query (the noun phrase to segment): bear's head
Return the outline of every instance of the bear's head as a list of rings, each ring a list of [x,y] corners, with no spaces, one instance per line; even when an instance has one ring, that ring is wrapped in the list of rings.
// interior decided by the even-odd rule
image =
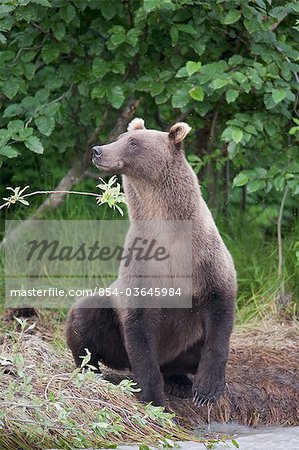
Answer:
[[[96,167],[105,172],[110,173],[129,175],[154,180],[158,178],[160,173],[165,167],[169,167],[183,154],[182,149],[182,143],[185,138],[191,129],[189,125],[183,122],[177,123],[170,128],[169,132],[163,132],[145,128],[143,119],[135,118],[128,126],[127,131],[119,136],[116,141],[105,145],[92,147],[92,160]]]

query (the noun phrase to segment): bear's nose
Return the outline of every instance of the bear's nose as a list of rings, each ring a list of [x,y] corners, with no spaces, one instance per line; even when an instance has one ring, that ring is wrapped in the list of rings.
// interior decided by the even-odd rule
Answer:
[[[93,156],[100,157],[102,155],[103,151],[101,147],[99,146],[95,146],[93,147],[92,148],[92,152]]]

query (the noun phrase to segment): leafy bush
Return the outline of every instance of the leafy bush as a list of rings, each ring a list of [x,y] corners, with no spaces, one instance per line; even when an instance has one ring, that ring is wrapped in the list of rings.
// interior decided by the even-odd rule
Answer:
[[[252,221],[264,232],[263,237],[274,236],[280,227],[280,235],[293,228],[298,209],[299,178],[298,133],[298,70],[299,46],[298,3],[264,0],[251,1],[239,0],[202,2],[195,0],[131,0],[127,1],[65,0],[3,0],[0,6],[0,111],[0,161],[3,165],[2,186],[30,185],[31,189],[53,189],[76,157],[80,159],[89,137],[95,129],[99,129],[99,140],[105,142],[122,109],[133,97],[139,101],[137,114],[145,117],[147,126],[165,129],[176,120],[186,120],[194,128],[187,145],[190,163],[198,175],[203,187],[203,192],[215,214],[220,213],[234,225],[235,218]]]
[[[196,129],[204,129],[211,114],[217,114],[217,131],[211,152],[220,160],[232,160],[234,169],[249,169],[234,179],[234,186],[248,185],[248,192],[279,190],[287,183],[293,195],[299,193],[298,180],[299,167],[296,158],[297,131],[292,125],[292,117],[297,114],[298,72],[298,26],[295,19],[299,9],[297,2],[250,2],[238,0],[203,3],[198,1],[147,0],[130,2],[82,0],[70,2],[63,0],[5,0],[0,7],[0,37],[2,45],[0,60],[1,111],[0,153],[3,159],[26,155],[30,151],[41,155],[45,150],[55,160],[55,152],[71,154],[83,148],[90,130],[101,124],[102,128],[101,137],[105,138],[118,110],[130,96],[135,95],[143,99],[142,109],[148,118],[149,125],[155,125],[155,116],[162,123],[170,123],[181,111]],[[214,153],[218,146],[224,149],[219,156]],[[102,118],[107,109],[112,117]]]

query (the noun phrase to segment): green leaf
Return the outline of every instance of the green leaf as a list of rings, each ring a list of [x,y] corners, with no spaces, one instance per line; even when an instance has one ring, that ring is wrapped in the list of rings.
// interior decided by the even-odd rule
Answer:
[[[25,146],[30,150],[35,153],[39,154],[43,154],[44,150],[43,146],[41,142],[38,138],[34,136],[30,136],[29,138],[24,141]]]
[[[100,85],[92,89],[91,94],[91,99],[101,99],[105,96],[106,92],[106,88],[105,88]]]
[[[5,16],[14,10],[15,10],[16,6],[14,5],[7,5],[3,4],[5,5],[0,5],[0,16]]]
[[[221,135],[221,140],[225,142],[230,142],[232,138],[232,128],[230,127],[228,127],[224,129]]]
[[[107,74],[109,71],[109,63],[106,61],[100,58],[95,58],[93,62],[92,68],[92,72],[96,77],[100,78]]]
[[[232,24],[239,20],[241,16],[241,12],[237,10],[230,10],[225,17],[223,21],[223,24],[226,25]]]
[[[35,119],[35,123],[37,127],[40,132],[41,133],[47,136],[50,136],[55,126],[55,121],[53,117],[43,116],[42,116]]]
[[[160,0],[144,0],[143,5],[144,10],[148,13],[152,11],[158,7],[160,2]]]
[[[139,444],[139,446],[138,450],[151,450],[151,449],[148,445],[144,444]]]
[[[178,30],[188,34],[193,35],[197,33],[197,30],[192,26],[188,24],[181,24],[177,25],[177,27]]]
[[[231,103],[235,101],[239,95],[239,91],[231,89],[229,89],[226,93],[226,99],[227,103]]]
[[[76,11],[75,7],[71,4],[70,4],[66,7],[64,7],[60,8],[59,13],[60,17],[67,23],[69,23],[73,20],[76,15]]]
[[[135,87],[137,90],[146,91],[148,90],[151,84],[151,78],[147,76],[141,76],[137,81]]]
[[[152,97],[154,97],[158,95],[163,92],[164,88],[164,84],[160,82],[154,82],[151,84],[150,93]]]
[[[45,45],[42,50],[41,53],[43,60],[46,64],[48,64],[55,60],[59,55],[59,48],[56,46],[49,44],[51,45]]]
[[[202,67],[201,73],[211,75],[213,75],[213,78],[220,74],[221,74],[226,70],[228,66],[226,62],[224,61],[220,61],[218,62],[210,63],[203,66]]]
[[[9,80],[3,83],[3,85],[2,89],[4,94],[10,99],[12,99],[17,93],[19,89],[19,83],[18,79],[14,78],[10,78]]]
[[[23,109],[21,105],[19,104],[11,104],[5,109],[3,114],[2,117],[11,117],[19,115],[22,111]]]
[[[189,99],[187,94],[185,90],[178,90],[172,97],[172,106],[175,108],[183,108],[188,103]]]
[[[1,44],[5,44],[7,40],[5,36],[1,31],[0,34],[0,40]]]
[[[178,41],[179,33],[177,27],[174,25],[172,25],[170,29],[170,36],[173,43],[176,44]]]
[[[236,143],[232,141],[230,141],[227,147],[227,150],[229,158],[230,159],[232,160],[236,155],[238,152],[238,147]]]
[[[247,175],[245,173],[241,172],[234,178],[233,182],[233,186],[235,187],[239,187],[243,186],[248,183],[249,179]]]
[[[269,13],[270,16],[275,18],[279,21],[283,20],[284,17],[290,12],[288,7],[284,6],[278,6],[271,10]]]
[[[21,120],[13,120],[8,123],[7,127],[10,132],[18,133],[20,131],[24,128],[24,122]]]
[[[64,24],[61,22],[55,22],[52,26],[52,30],[55,37],[58,41],[61,41],[65,35],[65,31],[66,32]]]
[[[34,64],[30,63],[26,63],[28,64],[24,64],[23,68],[24,74],[27,79],[28,80],[32,80],[35,74],[35,72],[36,68]]]
[[[256,129],[256,128],[251,125],[247,125],[245,128],[245,132],[246,131],[251,134],[256,135],[258,135],[258,133]]]
[[[143,4],[143,8],[146,13],[151,13],[149,12],[156,10],[154,9],[161,8],[174,9],[174,4],[173,6],[172,0],[144,0]]]
[[[31,0],[31,2],[42,6],[48,7],[52,7],[51,3],[47,0]]]
[[[255,170],[255,174],[256,178],[266,178],[267,176],[267,170],[265,168],[261,167],[256,167]]]
[[[199,71],[202,65],[201,62],[197,62],[189,61],[186,63],[186,67],[188,75],[191,76],[195,73]]]
[[[270,110],[274,108],[275,108],[276,104],[272,96],[273,95],[267,94],[265,94],[264,97],[264,103],[267,109]]]
[[[197,86],[193,88],[189,91],[189,94],[194,100],[202,102],[204,98],[204,91],[202,87],[201,86]]]
[[[0,132],[0,147],[3,147],[9,140],[11,136],[9,130],[7,129],[1,129]]]
[[[272,92],[272,97],[275,103],[277,104],[281,102],[286,96],[287,95],[287,91],[284,89],[274,89]]]
[[[18,134],[19,134],[19,139],[22,141],[26,140],[29,136],[31,136],[33,132],[33,128],[29,127],[25,128],[22,128],[24,129],[20,130]]]
[[[113,34],[110,39],[113,45],[117,46],[121,44],[126,41],[126,35],[121,33],[117,33],[119,34]]]
[[[297,127],[292,127],[289,131],[289,133],[290,135],[294,135],[298,133],[299,131],[299,126],[295,126]]]
[[[187,77],[188,75],[187,68],[184,66],[185,67],[181,67],[178,71],[175,76],[176,78],[180,78]]]
[[[110,67],[112,72],[115,73],[119,73],[124,74],[125,72],[125,65],[123,61],[112,61],[111,63],[111,67]]]
[[[241,129],[237,128],[233,128],[232,131],[232,138],[235,143],[239,143],[242,140],[243,136],[243,131]]]
[[[266,187],[266,181],[264,180],[250,180],[247,185],[247,191],[249,194],[257,191]]]
[[[247,79],[247,77],[241,72],[238,71],[233,73],[233,77],[241,86]]]
[[[217,79],[212,82],[212,88],[215,90],[219,89],[223,87],[228,84],[228,80],[224,79]]]
[[[12,158],[17,157],[19,153],[18,152],[13,146],[6,145],[6,146],[0,148],[0,155],[5,156],[8,158]]]
[[[125,97],[122,89],[120,86],[116,86],[112,88],[112,89],[108,94],[108,99],[113,107],[117,109],[119,109],[122,105],[125,99]]]
[[[163,104],[167,102],[171,96],[172,95],[168,92],[164,90],[162,93],[155,97],[155,102],[158,106],[159,105]]]
[[[109,1],[100,1],[99,4],[100,9],[102,14],[105,19],[109,21],[110,20],[116,15],[117,11],[116,5],[115,2]]]
[[[243,57],[240,55],[234,55],[228,60],[228,64],[231,66],[240,65],[243,61]]]

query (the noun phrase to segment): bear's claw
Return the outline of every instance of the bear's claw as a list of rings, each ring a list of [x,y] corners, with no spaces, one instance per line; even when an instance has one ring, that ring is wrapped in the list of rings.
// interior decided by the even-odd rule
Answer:
[[[216,398],[213,394],[211,397],[207,397],[201,396],[196,392],[195,393],[192,400],[192,402],[196,405],[194,406],[200,407],[205,405],[209,406],[214,403],[218,397]]]

